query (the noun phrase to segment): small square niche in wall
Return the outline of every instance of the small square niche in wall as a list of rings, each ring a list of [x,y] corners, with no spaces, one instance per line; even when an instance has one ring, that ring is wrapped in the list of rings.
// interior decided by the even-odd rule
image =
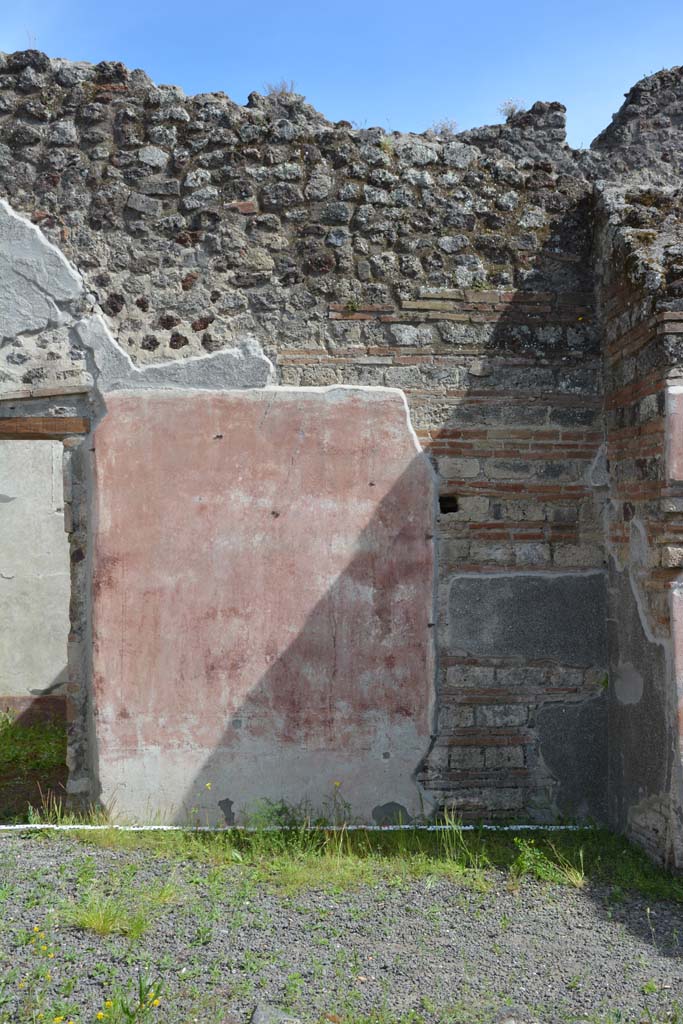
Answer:
[[[458,512],[458,499],[456,495],[448,494],[439,495],[439,510],[441,514],[446,514]]]

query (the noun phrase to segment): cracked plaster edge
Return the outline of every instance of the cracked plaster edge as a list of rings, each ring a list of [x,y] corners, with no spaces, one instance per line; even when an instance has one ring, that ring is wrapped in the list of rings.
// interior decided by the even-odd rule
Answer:
[[[440,708],[440,646],[437,640],[440,624],[440,612],[439,547],[436,538],[439,508],[440,477],[432,459],[422,445],[412,422],[409,402],[405,392],[398,388],[383,388],[387,391],[397,393],[402,401],[407,429],[417,457],[421,459],[427,467],[432,493],[431,537],[432,563],[432,605],[431,616],[428,628],[430,632],[429,651],[431,662],[431,680],[429,716],[430,720],[430,739],[423,757],[413,772],[412,780],[417,789],[423,816],[431,818],[437,810],[438,800],[436,794],[430,793],[418,776],[427,766],[438,739],[438,723]]]
[[[26,216],[13,208],[7,200],[0,198],[0,210],[8,216],[10,220],[16,222],[17,226],[33,235],[39,249],[48,251],[56,257],[63,265],[71,279],[76,290],[72,296],[61,299],[56,299],[38,282],[34,282],[39,289],[55,303],[72,301],[85,294],[85,285],[81,274],[60,249]]]
[[[59,327],[66,327],[77,338],[79,347],[85,351],[92,378],[91,389],[101,396],[112,390],[146,387],[167,388],[197,388],[205,390],[222,390],[264,387],[275,380],[275,368],[254,335],[246,334],[236,346],[185,358],[137,366],[113,336],[100,308],[88,292],[82,275],[61,250],[45,236],[40,227],[16,210],[4,199],[0,199],[0,212],[32,241],[36,262],[40,265],[47,254],[60,263],[73,290],[64,296],[54,296],[35,275],[30,281],[45,298],[51,311],[58,315],[47,319],[44,325],[29,332],[34,336]],[[22,382],[13,377],[5,383],[17,386]],[[81,310],[63,309],[77,303],[81,304]],[[91,311],[82,317],[84,303]]]
[[[186,358],[137,366],[115,339],[101,312],[97,310],[87,316],[79,319],[71,326],[80,346],[89,354],[95,389],[103,395],[113,391],[146,389],[165,390],[214,390],[218,391],[256,389],[261,390],[275,379],[275,367],[253,335],[245,335],[240,345]],[[246,371],[242,377],[239,371]]]

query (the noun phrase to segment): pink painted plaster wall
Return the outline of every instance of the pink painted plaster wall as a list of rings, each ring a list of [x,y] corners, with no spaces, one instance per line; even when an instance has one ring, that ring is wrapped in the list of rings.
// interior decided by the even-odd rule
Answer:
[[[218,821],[243,817],[260,799],[307,802],[317,810],[333,797],[349,802],[354,816],[369,821],[378,806],[394,802],[412,816],[421,811],[421,797],[413,776],[429,745],[433,702],[433,512],[435,496],[431,469],[410,429],[403,395],[393,390],[333,388],[223,392],[116,393],[107,397],[107,412],[95,431],[94,589],[93,594],[95,743],[102,796],[123,818]]]
[[[678,387],[668,386],[667,391],[667,406],[666,427],[667,449],[667,476],[670,481],[683,481],[683,390]]]

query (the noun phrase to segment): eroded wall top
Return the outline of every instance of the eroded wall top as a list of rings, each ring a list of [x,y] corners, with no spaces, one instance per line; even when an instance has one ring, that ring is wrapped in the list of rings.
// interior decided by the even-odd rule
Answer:
[[[570,150],[565,141],[563,106],[540,102],[503,123],[454,135],[405,135],[330,123],[297,95],[252,96],[242,107],[220,92],[188,97],[177,87],[156,85],[143,73],[113,62],[91,65],[51,59],[33,50],[0,57],[0,190],[15,208],[29,215],[84,273],[92,309],[101,309],[119,345],[139,363],[182,358],[256,340],[276,359],[280,344],[312,350],[377,344],[448,349],[464,332],[457,324],[412,324],[410,317],[375,317],[358,322],[342,314],[372,307],[389,314],[446,289],[467,300],[467,290],[507,289],[579,295],[592,288],[590,199],[593,180],[629,176],[636,188],[646,179],[671,180],[682,158],[678,127],[683,78],[679,68],[644,79],[629,94],[625,105],[589,152]],[[27,384],[55,374],[69,375],[70,349],[56,338],[48,355],[29,351],[20,339],[5,337],[0,364]],[[496,345],[508,351],[542,355],[544,342],[522,331],[497,333]],[[593,349],[596,344],[586,324],[547,340],[553,351]]]
[[[338,321],[334,312],[375,306],[390,309],[442,290],[517,289],[579,294],[590,287],[586,155],[569,150],[564,139],[564,107],[540,102],[507,123],[454,136],[385,134],[382,129],[355,130],[346,122],[331,124],[296,95],[252,96],[244,108],[220,93],[188,97],[175,87],[155,86],[145,74],[116,64],[73,64],[28,51],[0,57],[0,189],[14,208],[30,216],[84,274],[92,307],[101,309],[121,347],[140,363],[187,357],[257,338],[274,357],[283,341],[308,349],[377,344],[450,346],[457,327]],[[30,383],[51,369],[11,338],[1,360]],[[518,351],[531,344],[528,334],[512,332],[504,345]],[[68,351],[55,345],[50,361],[68,364]],[[564,333],[552,345],[588,344]]]

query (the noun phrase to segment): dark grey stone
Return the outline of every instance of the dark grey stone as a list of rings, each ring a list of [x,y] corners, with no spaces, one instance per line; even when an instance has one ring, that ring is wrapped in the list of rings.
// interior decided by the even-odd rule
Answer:
[[[280,1009],[262,1004],[257,1004],[253,1011],[250,1020],[250,1024],[300,1024],[300,1019]]]
[[[551,575],[542,573],[481,575],[471,574],[454,577],[449,596],[450,652],[477,657],[518,657],[531,660],[549,660],[565,665],[585,666],[602,665],[606,663],[606,595],[604,574],[598,571],[590,574]]]
[[[559,784],[554,799],[558,811],[563,818],[605,823],[607,819],[607,696],[605,691],[589,701],[545,704],[538,712],[537,725],[541,757]]]
[[[495,1024],[531,1024],[533,1018],[528,1011],[522,1008],[514,1006],[510,1006],[505,1008],[498,1013],[495,1018]]]
[[[231,799],[227,798],[218,801],[218,804],[224,816],[227,825],[235,825],[235,817],[233,809],[234,803]]]
[[[372,812],[373,821],[378,825],[383,826],[401,824],[408,824],[412,822],[412,818],[405,807],[397,802],[392,801],[375,807]]]
[[[609,709],[609,806],[610,825],[620,830],[627,828],[630,809],[645,798],[657,796],[666,791],[675,749],[675,720],[670,720],[666,696],[667,674],[666,656],[663,647],[649,640],[644,630],[636,599],[626,571],[620,574],[612,564],[610,572],[610,604],[613,611],[609,624],[610,668]]]

